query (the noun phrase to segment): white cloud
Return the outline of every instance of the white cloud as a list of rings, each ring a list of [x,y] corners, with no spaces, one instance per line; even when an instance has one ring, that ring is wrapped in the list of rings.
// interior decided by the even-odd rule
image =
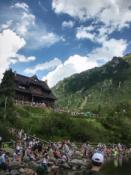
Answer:
[[[55,33],[47,33],[47,35],[45,35],[41,36],[40,40],[39,41],[43,43],[45,46],[49,46],[63,39],[64,38],[58,37],[60,36],[53,34]]]
[[[11,20],[7,21],[4,25],[3,23],[0,27],[0,30],[7,29],[11,26],[13,21]]]
[[[83,27],[85,26],[81,26],[77,28],[76,37],[78,39],[88,39],[92,41],[95,41],[96,37],[96,34],[95,33],[91,33],[95,28],[93,26]]]
[[[14,57],[18,51],[20,49],[26,44],[24,39],[19,37],[17,34],[12,31],[8,29],[9,30],[5,30],[1,33],[0,34],[0,81],[3,76],[4,71],[9,68],[10,62],[11,64],[10,60],[11,62],[11,57]]]
[[[11,61],[11,63],[15,64],[17,62],[26,62],[35,61],[36,59],[36,57],[32,56],[27,57],[23,55],[19,54],[15,54],[14,57],[12,57],[10,61]]]
[[[28,31],[35,26],[35,16],[34,15],[30,13],[22,12],[20,17],[19,22],[16,23],[15,29],[18,34],[26,38],[27,34],[28,36]]]
[[[34,61],[36,58],[33,56],[26,57],[26,56],[19,54],[18,53],[19,50],[25,46],[26,42],[23,38],[17,35],[16,33],[9,29],[8,29],[4,30],[4,31],[0,33],[0,82],[3,76],[3,72],[4,74],[5,70],[9,68],[10,64],[15,64],[17,62],[27,62]]]
[[[60,59],[56,58],[53,59],[53,60],[46,62],[45,62],[41,64],[39,64],[34,67],[30,68],[26,68],[24,72],[28,74],[35,74],[39,71],[47,70],[51,70],[54,69],[62,63]]]
[[[82,20],[87,20],[85,19],[91,18],[95,16],[100,13],[100,12],[103,8],[107,8],[109,6],[110,2],[111,1],[103,0],[101,1],[97,0],[99,1],[94,0],[90,1],[91,0],[83,0],[79,1],[73,0],[53,0],[52,5],[52,7],[56,13],[61,14],[59,13],[64,13],[68,14],[73,17],[76,17]]]
[[[10,64],[14,64],[18,62],[28,62],[33,61],[37,58],[33,56],[31,56],[27,57],[27,56],[19,54],[18,52],[21,48],[26,47],[31,49],[35,49],[41,47],[48,47],[53,44],[60,41],[64,42],[64,38],[55,34],[52,32],[48,32],[45,26],[36,23],[36,19],[34,15],[30,12],[30,10],[29,6],[25,3],[17,3],[13,5],[15,6],[7,7],[8,11],[5,12],[7,13],[3,13],[2,20],[5,22],[1,24],[0,29],[1,33],[0,34],[0,66],[1,64],[0,73],[0,81],[3,76],[3,72],[7,69],[9,68]]]
[[[71,20],[67,21],[63,21],[62,26],[64,28],[72,28],[74,26],[75,22]]]
[[[19,35],[23,37],[26,41],[26,48],[31,49],[38,49],[42,47],[49,47],[54,44],[61,41],[63,42],[64,40],[65,39],[61,36],[59,36],[51,31],[47,29],[46,28],[44,24],[38,23],[37,23],[35,15],[31,13],[29,6],[25,3],[17,3],[11,8],[15,11],[11,12],[15,15],[13,15],[13,20],[14,22],[12,26],[13,30]],[[15,10],[17,7],[17,11]]]
[[[51,32],[47,32],[43,30],[44,31],[40,30],[36,30],[38,31],[33,31],[29,33],[28,32],[27,40],[28,44],[27,44],[26,48],[31,49],[38,49],[42,47],[49,47],[54,44],[61,41],[64,42],[65,42],[65,39],[61,36],[59,36]]]
[[[124,0],[126,1],[120,0],[110,0],[110,4],[108,8],[103,9],[103,10],[99,15],[99,19],[108,26],[114,26],[115,30],[116,28],[120,29],[124,27],[128,27],[130,22],[131,22],[131,11],[130,9],[131,5],[131,1],[129,0]]]
[[[101,47],[94,49],[91,53],[86,56],[74,55],[70,57],[62,64],[56,67],[56,69],[48,73],[46,77],[43,78],[43,80],[47,79],[48,81],[49,86],[52,87],[58,83],[59,81],[76,73],[79,73],[83,71],[87,70],[105,63],[106,62],[112,59],[113,56],[123,56],[123,54],[127,47],[127,41],[120,39],[121,40],[111,39],[104,42]],[[101,61],[101,64],[100,63]]]
[[[110,58],[111,60],[113,56],[123,56],[124,52],[125,51],[127,47],[127,43],[126,41],[122,39],[118,40],[114,39],[112,39],[105,41],[102,45],[102,47],[97,48],[93,50],[89,55],[88,53],[88,57],[93,60],[98,61],[100,60],[101,61],[104,63],[110,60]]]
[[[87,39],[93,42],[102,44],[107,41],[109,40],[109,38],[110,34],[114,31],[114,27],[109,26],[111,27],[109,27],[102,24],[101,25],[99,24],[100,25],[96,25],[82,26],[78,27],[76,31],[76,38],[79,39]]]
[[[36,20],[34,15],[30,12],[30,8],[29,7],[26,3],[22,3],[18,2],[19,3],[15,3],[12,7],[11,5],[11,10],[14,10],[10,12],[13,14],[13,22],[14,22],[12,26],[13,30],[18,34],[21,36],[26,37],[27,34],[28,36],[28,31],[35,26],[35,20]]]
[[[72,75],[75,73],[79,73],[85,70],[90,69],[96,66],[97,66],[97,65],[96,61],[89,60],[88,57],[84,56],[76,55],[72,55],[74,56],[70,56],[63,64],[58,65],[56,69],[54,71],[47,73],[49,74],[45,77],[43,77],[43,80],[47,79],[48,81],[48,85],[51,87],[53,87],[58,81],[63,80],[63,79]]]
[[[15,3],[12,7],[12,8],[16,8],[21,9],[27,12],[29,11],[29,7],[28,4],[27,4],[23,2],[22,3],[19,2]]]
[[[114,27],[114,30],[124,28],[122,27],[127,27],[131,21],[131,9],[130,11],[131,1],[129,0],[105,0],[91,0],[93,1],[87,0],[83,0],[79,1],[73,0],[53,0],[52,3],[52,7],[56,13],[60,14],[61,13],[65,13],[75,18],[79,18],[80,20],[84,20],[93,19],[96,21],[103,22],[105,25]]]
[[[46,6],[42,4],[41,1],[38,1],[38,4],[40,8],[41,8],[44,13],[47,13],[48,11],[49,10],[45,7]]]
[[[15,32],[19,35],[25,39],[26,43],[26,48],[31,49],[37,49],[43,47],[48,47],[56,43],[61,41],[62,42],[66,40],[63,37],[56,34],[51,31],[51,29],[47,29],[45,24],[38,22],[35,16],[31,11],[29,6],[25,3],[21,3],[19,2],[10,7],[6,7],[8,8],[8,12],[7,10],[6,13],[3,13],[2,20],[5,22],[1,25],[0,29],[10,28],[11,30]]]

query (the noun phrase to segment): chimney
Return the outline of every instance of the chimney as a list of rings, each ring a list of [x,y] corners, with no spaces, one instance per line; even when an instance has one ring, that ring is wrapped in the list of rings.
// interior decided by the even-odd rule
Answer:
[[[16,72],[15,70],[14,73],[15,77],[17,73]]]
[[[48,80],[46,78],[45,83],[48,84]]]

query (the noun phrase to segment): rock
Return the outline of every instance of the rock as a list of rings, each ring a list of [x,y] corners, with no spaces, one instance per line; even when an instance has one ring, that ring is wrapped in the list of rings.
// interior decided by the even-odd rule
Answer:
[[[40,165],[35,162],[33,161],[28,163],[28,167],[32,169],[37,169],[38,167]]]
[[[23,161],[25,162],[29,162],[30,160],[28,156],[24,156]]]
[[[81,170],[85,169],[85,168],[87,165],[86,159],[84,160],[76,159],[72,159],[69,163],[70,167],[72,167],[72,170]]]
[[[14,152],[14,149],[13,149],[9,147],[8,148],[4,148],[5,151],[9,153],[9,155],[11,155],[12,156]]]
[[[53,165],[51,168],[51,170],[59,169],[59,166]]]
[[[76,171],[74,170],[76,170],[78,169],[74,166],[73,165],[72,170]]]
[[[62,168],[69,169],[71,168],[69,164],[66,162],[60,165]]]
[[[25,169],[24,168],[20,168],[19,171],[20,173],[24,173],[25,171]]]
[[[78,159],[74,159],[70,161],[69,164],[80,165],[86,165],[85,161],[83,160]]]
[[[5,171],[0,170],[0,175],[5,175]]]
[[[19,169],[20,168],[22,164],[21,163],[17,161],[18,162],[13,162],[13,160],[10,164],[11,168],[14,169]]]
[[[29,168],[26,168],[25,171],[25,175],[35,174],[35,171]]]
[[[19,171],[15,169],[13,170],[11,170],[11,175],[20,175]]]

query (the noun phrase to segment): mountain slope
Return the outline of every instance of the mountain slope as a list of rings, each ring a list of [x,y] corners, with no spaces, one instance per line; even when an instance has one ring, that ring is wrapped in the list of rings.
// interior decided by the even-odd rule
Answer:
[[[54,92],[58,99],[57,104],[60,108],[76,110],[77,111],[81,110],[82,111],[99,111],[102,109],[110,108],[117,106],[121,104],[126,105],[124,104],[130,105],[131,103],[131,54],[129,54],[122,58],[118,57],[114,57],[111,61],[100,67],[94,68],[90,70],[85,71],[79,74],[76,74],[70,77],[65,79],[57,84],[53,89]]]

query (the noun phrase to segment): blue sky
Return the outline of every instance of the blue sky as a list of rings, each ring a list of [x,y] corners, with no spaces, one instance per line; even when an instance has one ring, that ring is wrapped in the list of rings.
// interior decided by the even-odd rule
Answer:
[[[110,60],[114,56],[121,56],[131,52],[131,0],[91,0],[36,0],[0,0],[0,13],[1,11],[0,20],[0,79],[2,79],[4,71],[10,67],[18,73],[30,76],[37,74],[38,77],[43,80],[47,80],[50,87],[54,86],[59,81],[75,73],[79,73],[86,70],[103,64]]]

